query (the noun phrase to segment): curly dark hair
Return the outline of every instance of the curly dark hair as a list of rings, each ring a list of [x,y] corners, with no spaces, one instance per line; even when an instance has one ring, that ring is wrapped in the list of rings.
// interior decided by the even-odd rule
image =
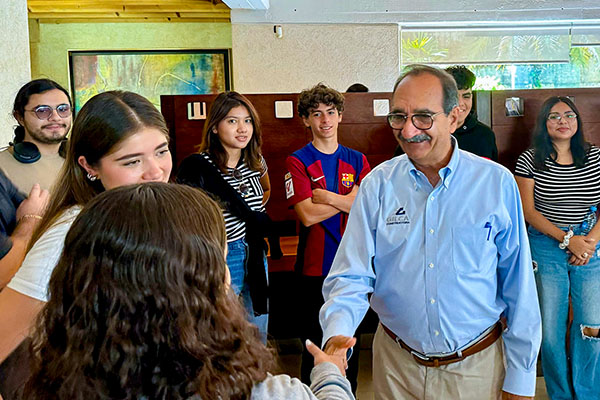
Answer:
[[[218,125],[222,120],[226,118],[231,109],[240,106],[245,107],[248,111],[252,120],[253,130],[253,134],[246,148],[242,149],[242,158],[250,168],[263,173],[262,168],[261,157],[262,133],[260,119],[258,113],[253,105],[247,97],[234,91],[227,91],[219,94],[213,102],[209,111],[208,116],[203,128],[202,141],[197,151],[209,153],[216,164],[225,174],[227,170],[226,166],[228,155],[217,134]]]
[[[298,115],[303,118],[307,118],[312,110],[318,108],[319,104],[331,105],[335,106],[340,114],[344,111],[344,96],[339,92],[329,87],[322,83],[319,83],[313,87],[302,91],[299,96],[297,109],[298,108]]]
[[[226,282],[227,270],[224,255],[226,240],[223,217],[217,204],[200,190],[176,184],[147,183],[123,187],[102,193],[89,203],[74,222],[65,240],[65,249],[51,278],[49,286],[50,298],[37,323],[32,350],[36,357],[34,371],[25,388],[25,398],[82,400],[101,399],[188,399],[196,394],[203,399],[248,399],[255,383],[265,379],[273,361],[272,353],[260,342],[258,329],[247,322],[242,306]]]
[[[572,154],[574,165],[578,168],[583,167],[587,160],[587,154],[591,146],[585,139],[583,131],[583,122],[581,118],[580,113],[573,101],[569,98],[564,96],[552,96],[543,103],[536,119],[536,124],[533,133],[532,147],[534,150],[534,164],[536,168],[543,170],[549,170],[545,163],[549,157],[556,161],[557,154],[547,129],[548,116],[552,108],[559,102],[565,103],[576,114],[577,124],[577,132],[571,137],[570,144],[570,149]]]
[[[459,90],[463,90],[472,89],[475,84],[476,80],[476,75],[471,71],[463,65],[454,65],[456,66],[446,67],[445,71],[452,75],[456,83]]]

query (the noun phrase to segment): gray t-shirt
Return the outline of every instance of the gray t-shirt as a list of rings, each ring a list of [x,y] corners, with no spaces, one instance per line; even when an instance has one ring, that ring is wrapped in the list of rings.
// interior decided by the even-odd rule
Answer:
[[[350,383],[340,372],[337,367],[332,363],[326,362],[315,366],[311,372],[311,384],[310,388],[304,384],[299,379],[284,375],[270,376],[262,382],[256,385],[252,391],[251,400],[269,400],[273,399],[298,400],[313,400],[317,399],[324,400],[354,400]]]

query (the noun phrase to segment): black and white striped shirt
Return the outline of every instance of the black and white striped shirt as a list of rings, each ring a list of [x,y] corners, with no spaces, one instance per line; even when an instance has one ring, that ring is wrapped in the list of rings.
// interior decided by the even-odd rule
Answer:
[[[227,168],[228,174],[221,173],[224,180],[232,186],[235,190],[239,192],[252,210],[265,212],[265,208],[262,204],[262,201],[264,192],[259,179],[267,173],[267,166],[265,161],[261,155],[262,172],[250,169],[245,163],[241,163],[235,168]],[[223,213],[226,227],[227,242],[232,242],[241,239],[245,237],[245,222],[230,213],[227,209],[223,209]],[[239,190],[242,184],[248,185],[249,189],[245,196]],[[236,168],[241,173],[241,177],[239,180],[235,178],[233,173]],[[208,153],[201,153],[205,159],[214,164]]]
[[[563,226],[581,223],[592,206],[600,204],[600,151],[598,147],[592,146],[588,152],[586,164],[581,168],[577,168],[573,165],[561,165],[549,158],[544,161],[549,170],[543,171],[534,167],[534,149],[529,149],[519,156],[514,175],[534,179],[534,201],[535,209],[551,222]]]

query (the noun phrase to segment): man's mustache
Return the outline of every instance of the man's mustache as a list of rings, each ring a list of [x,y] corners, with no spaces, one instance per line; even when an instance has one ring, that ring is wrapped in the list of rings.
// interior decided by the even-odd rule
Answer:
[[[431,140],[431,136],[425,133],[423,133],[419,134],[407,139],[403,137],[401,133],[398,136],[399,140],[408,143],[418,143]]]
[[[58,125],[66,129],[67,128],[67,124],[60,124],[53,123],[49,124],[46,124],[42,126],[42,129],[47,127],[50,126],[54,125]]]

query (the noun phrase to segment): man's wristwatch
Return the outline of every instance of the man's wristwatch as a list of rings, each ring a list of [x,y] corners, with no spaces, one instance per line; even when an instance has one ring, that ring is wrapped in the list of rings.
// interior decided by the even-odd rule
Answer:
[[[570,227],[568,231],[563,238],[563,239],[562,243],[559,244],[559,248],[562,249],[564,249],[568,247],[570,240],[574,235],[574,233],[571,227]]]

